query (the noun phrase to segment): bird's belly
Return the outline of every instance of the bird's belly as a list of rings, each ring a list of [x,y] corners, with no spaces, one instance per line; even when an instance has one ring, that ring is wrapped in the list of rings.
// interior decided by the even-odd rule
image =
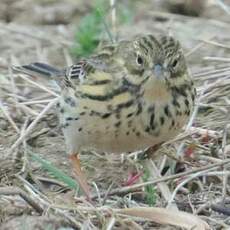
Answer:
[[[83,150],[94,150],[98,152],[118,153],[142,150],[146,148],[169,140],[175,137],[180,132],[182,127],[185,125],[192,110],[192,100],[190,96],[187,106],[184,99],[182,96],[177,98],[178,103],[177,108],[168,102],[161,102],[155,101],[150,104],[142,102],[142,106],[139,108],[138,103],[132,104],[118,102],[124,107],[119,108],[119,110],[109,108],[109,104],[104,102],[100,103],[87,103],[87,100],[81,99],[80,103],[75,97],[75,99],[68,97],[67,100],[60,99],[60,122],[63,127],[63,131],[67,147],[67,152],[70,154],[77,153]]]
[[[124,121],[119,124],[115,118],[111,118],[106,120],[91,118],[93,117],[86,117],[76,121],[74,120],[69,121],[68,126],[63,129],[64,134],[67,146],[68,152],[70,154],[79,152],[83,150],[93,150],[99,152],[116,153],[131,152],[145,149],[146,148],[161,143],[170,139],[176,136],[181,129],[185,122],[185,119],[180,118],[174,128],[170,129],[170,124],[166,122],[161,128],[160,132],[154,135],[150,135],[149,133],[145,131],[140,121],[140,117],[134,117],[130,126],[130,122],[124,122]]]

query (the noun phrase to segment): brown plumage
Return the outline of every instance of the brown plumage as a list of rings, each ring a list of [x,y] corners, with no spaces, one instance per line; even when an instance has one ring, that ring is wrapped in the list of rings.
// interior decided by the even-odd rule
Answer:
[[[157,38],[151,35],[136,37],[129,41],[122,41],[114,45],[105,47],[98,53],[87,59],[81,60],[76,64],[63,70],[58,70],[45,64],[35,63],[17,68],[19,70],[31,74],[41,74],[50,76],[57,80],[61,88],[61,94],[58,105],[60,120],[65,138],[68,152],[76,170],[77,178],[85,192],[89,195],[89,190],[80,169],[80,163],[76,155],[83,150],[94,150],[98,152],[120,153],[141,150],[166,141],[176,136],[187,121],[192,111],[195,97],[195,89],[187,68],[185,58],[179,42],[168,36]]]

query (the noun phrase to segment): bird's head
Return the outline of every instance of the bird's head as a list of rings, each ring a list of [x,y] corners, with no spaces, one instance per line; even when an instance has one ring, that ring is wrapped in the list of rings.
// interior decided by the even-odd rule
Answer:
[[[129,81],[137,85],[143,82],[149,83],[152,82],[170,85],[175,85],[179,80],[179,83],[182,79],[187,77],[187,68],[185,58],[181,46],[177,40],[170,36],[164,36],[157,39],[151,35],[147,35],[143,36],[139,36],[130,41],[123,41],[119,43],[117,55],[120,61],[127,71],[124,77]]]

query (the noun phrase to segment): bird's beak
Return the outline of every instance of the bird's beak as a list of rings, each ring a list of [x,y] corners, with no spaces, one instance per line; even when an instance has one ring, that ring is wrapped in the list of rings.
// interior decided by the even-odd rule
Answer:
[[[167,70],[160,64],[156,64],[155,66],[154,64],[153,71],[154,75],[157,79],[161,80],[159,79],[163,79],[167,78],[168,74],[169,74]]]
[[[153,68],[154,75],[158,78],[162,77],[163,73],[163,66],[160,64],[156,64]]]

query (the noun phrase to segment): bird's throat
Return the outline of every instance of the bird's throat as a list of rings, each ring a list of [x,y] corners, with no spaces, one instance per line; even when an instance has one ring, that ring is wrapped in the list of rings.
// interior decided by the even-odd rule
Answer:
[[[145,88],[143,98],[144,96],[144,100],[151,103],[151,102],[156,101],[164,103],[167,103],[170,99],[171,98],[170,91],[167,86],[165,82],[161,80],[153,79],[152,79],[146,84]]]

